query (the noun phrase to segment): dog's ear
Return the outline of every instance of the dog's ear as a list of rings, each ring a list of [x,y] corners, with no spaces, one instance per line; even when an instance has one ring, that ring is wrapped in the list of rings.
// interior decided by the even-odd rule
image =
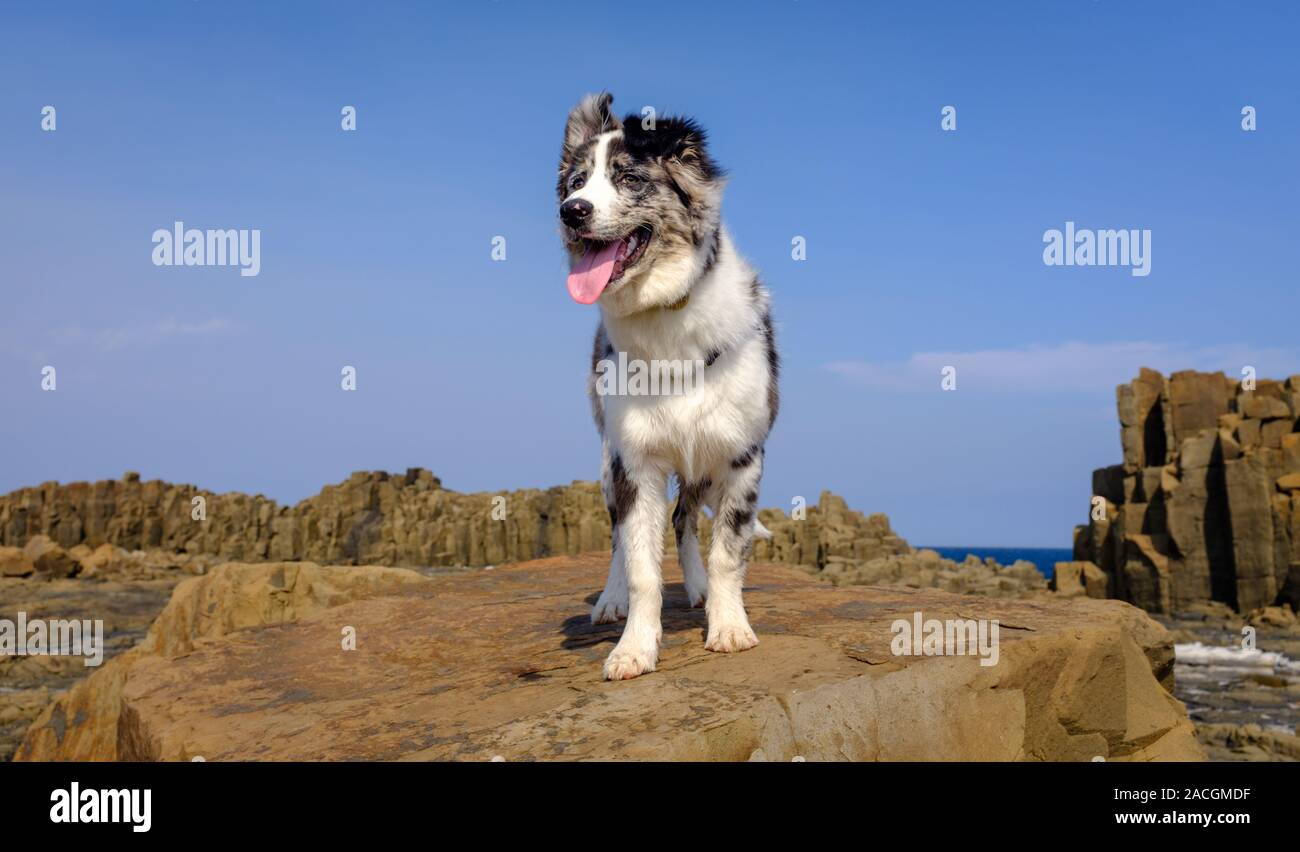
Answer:
[[[622,127],[620,120],[609,111],[613,98],[607,91],[597,94],[585,96],[572,110],[566,123],[563,158],[567,159],[582,145],[604,132],[617,130]]]
[[[667,116],[654,121],[641,121],[633,114],[625,118],[624,143],[630,154],[639,159],[657,159],[663,162],[665,168],[679,187],[692,196],[698,196],[724,178],[725,174],[708,153],[706,132],[691,119]]]

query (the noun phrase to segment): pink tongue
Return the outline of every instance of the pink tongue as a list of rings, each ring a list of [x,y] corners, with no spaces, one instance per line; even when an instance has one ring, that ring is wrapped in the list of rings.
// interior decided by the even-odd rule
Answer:
[[[622,241],[612,241],[599,251],[589,248],[573,268],[567,278],[568,292],[575,301],[582,304],[591,304],[597,301],[612,276],[615,262]]]

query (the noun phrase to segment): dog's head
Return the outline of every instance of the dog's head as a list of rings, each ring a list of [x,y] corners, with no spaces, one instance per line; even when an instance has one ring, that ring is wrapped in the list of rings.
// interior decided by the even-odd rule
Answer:
[[[705,134],[692,120],[674,117],[645,118],[630,113],[622,122],[610,112],[611,95],[604,93],[585,97],[570,113],[566,127],[557,188],[563,237],[570,256],[569,293],[578,301],[588,305],[603,297],[605,308],[618,315],[675,303],[687,294],[692,281],[713,251],[724,178],[706,150]]]

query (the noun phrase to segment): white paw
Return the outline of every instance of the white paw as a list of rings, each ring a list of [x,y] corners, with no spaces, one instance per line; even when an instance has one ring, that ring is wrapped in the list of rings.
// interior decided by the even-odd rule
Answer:
[[[612,623],[626,617],[628,612],[629,600],[626,593],[620,598],[607,592],[602,592],[592,610],[591,621],[594,624]]]
[[[685,586],[688,596],[689,603],[691,607],[700,607],[704,605],[707,597],[707,578],[702,578],[695,580],[689,576],[685,580]]]
[[[758,639],[744,616],[739,618],[719,619],[716,625],[710,623],[705,645],[706,650],[724,653],[733,653],[750,649],[758,644]]]
[[[687,593],[690,606],[695,607],[702,606],[707,598],[708,580],[707,572],[699,559],[698,553],[690,553],[682,557],[681,564],[685,589]]]
[[[603,675],[606,680],[618,680],[629,679],[654,670],[657,660],[657,643],[629,641],[630,637],[626,634],[610,654],[604,664]]]

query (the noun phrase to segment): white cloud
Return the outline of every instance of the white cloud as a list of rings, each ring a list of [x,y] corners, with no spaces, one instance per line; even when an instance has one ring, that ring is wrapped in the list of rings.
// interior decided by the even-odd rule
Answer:
[[[1282,378],[1300,372],[1300,349],[1255,347],[1243,344],[1197,346],[1175,343],[1137,342],[1097,343],[1073,342],[1053,345],[1033,344],[1015,349],[915,353],[904,362],[837,361],[825,364],[824,368],[863,388],[892,391],[928,391],[940,388],[941,372],[946,365],[956,367],[958,388],[989,392],[1112,391],[1116,385],[1131,381],[1143,366],[1169,373],[1180,370],[1223,371],[1232,377],[1240,377],[1243,366],[1253,366],[1260,378]]]
[[[53,338],[56,343],[74,345],[89,345],[104,351],[113,351],[132,346],[151,345],[174,339],[204,336],[224,332],[231,327],[226,320],[217,318],[195,323],[178,321],[174,318],[167,318],[149,325],[87,329],[77,326],[65,327],[54,332]]]

